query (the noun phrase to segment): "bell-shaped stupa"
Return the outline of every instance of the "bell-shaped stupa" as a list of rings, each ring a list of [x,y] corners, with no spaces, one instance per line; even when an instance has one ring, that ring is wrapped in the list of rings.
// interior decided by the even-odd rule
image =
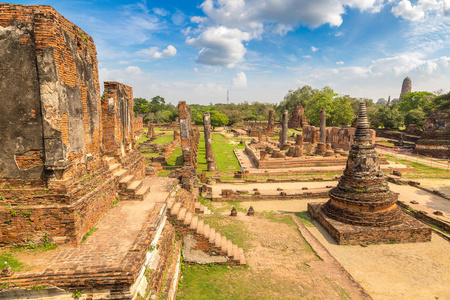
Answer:
[[[385,176],[380,168],[378,155],[371,140],[365,102],[361,102],[359,108],[359,115],[353,144],[349,154],[346,167],[337,186],[329,191],[329,199],[325,204],[319,203],[308,203],[308,209],[312,216],[318,220],[339,244],[343,244],[363,242],[390,242],[394,241],[403,242],[428,241],[431,239],[431,228],[402,212],[401,208],[397,205],[398,195],[390,190]]]
[[[346,168],[337,186],[329,192],[330,200],[323,206],[322,211],[331,218],[345,223],[364,226],[389,226],[402,223],[403,217],[401,210],[396,203],[398,195],[390,191],[384,174],[380,168],[378,156],[374,145],[370,143],[371,140],[365,102],[361,102],[359,108],[359,115],[354,140],[356,142],[352,145],[347,162]]]

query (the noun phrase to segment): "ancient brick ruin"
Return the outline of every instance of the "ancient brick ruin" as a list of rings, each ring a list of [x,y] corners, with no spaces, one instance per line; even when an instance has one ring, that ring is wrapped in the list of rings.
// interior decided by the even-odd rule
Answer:
[[[308,125],[307,119],[304,110],[303,106],[299,103],[292,112],[288,122],[288,128],[303,128],[303,126]]]
[[[283,113],[282,120],[282,128],[279,140],[279,147],[280,149],[284,149],[284,148],[287,143],[287,138],[288,120],[288,112],[286,109]]]
[[[215,171],[218,169],[217,168],[214,155],[212,148],[211,129],[210,114],[209,112],[205,112],[203,116],[204,129],[205,149],[205,153],[207,165],[207,171]]]
[[[365,102],[360,102],[359,116],[353,144],[348,158],[347,165],[337,187],[330,190],[329,194],[330,200],[324,204],[314,203],[308,203],[308,210],[314,218],[318,220],[339,244],[386,242],[415,242],[430,241],[432,229],[411,217],[402,213],[401,209],[397,205],[398,195],[390,191],[385,177],[380,168],[378,157],[369,132]]]
[[[423,155],[431,156],[435,158],[450,158],[450,113],[443,111],[436,111],[432,113],[427,122],[427,127],[420,137],[415,146],[414,153],[417,153]]]
[[[127,154],[135,148],[134,122],[133,111],[133,95],[132,88],[123,84],[116,82],[104,82],[104,94],[101,101],[102,115],[102,127],[103,131],[102,142],[103,147],[106,154],[119,158]]]
[[[34,293],[33,287],[42,286],[46,289],[40,292],[40,297],[55,297],[59,299],[72,299],[73,290],[82,290],[95,298],[130,299],[149,289],[161,293],[162,276],[178,256],[181,244],[175,242],[175,229],[164,219],[165,203],[153,203],[149,184],[143,181],[144,159],[136,149],[135,138],[140,126],[135,126],[132,108],[133,98],[131,87],[115,82],[105,82],[105,96],[100,97],[96,51],[92,38],[49,6],[29,6],[0,4],[0,61],[6,64],[0,73],[0,91],[2,98],[0,105],[0,203],[0,247],[29,246],[37,247],[45,243],[68,244],[63,250],[43,268],[27,272],[20,272],[1,278],[2,296],[13,300]],[[82,238],[105,216],[110,217],[110,212],[119,200],[145,204],[149,214],[143,214],[148,218],[127,249],[120,249],[121,239],[129,233],[118,224],[126,218],[116,209],[116,217],[106,232],[118,230],[122,236],[105,239],[103,235],[87,244],[81,244]],[[151,274],[143,275],[150,258],[157,256],[158,260]],[[172,179],[162,179],[161,187],[173,188]]]
[[[399,99],[401,100],[403,95],[404,95],[411,92],[412,90],[412,83],[410,78],[408,77],[406,77],[403,82],[402,85],[401,91]]]

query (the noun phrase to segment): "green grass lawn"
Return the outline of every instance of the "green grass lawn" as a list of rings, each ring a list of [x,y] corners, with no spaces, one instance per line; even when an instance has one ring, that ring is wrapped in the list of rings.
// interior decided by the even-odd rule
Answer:
[[[172,167],[173,168],[178,167],[183,165],[183,161],[181,145],[180,145],[176,147],[172,153],[172,155],[166,160],[167,162],[167,166],[168,168]]]
[[[169,143],[173,141],[173,134],[169,133],[171,132],[166,132],[164,135],[160,136],[154,140],[153,139],[152,143],[159,144],[165,144]]]
[[[216,161],[217,167],[220,172],[234,172],[241,169],[238,161],[235,155],[233,150],[236,148],[240,149],[244,149],[246,145],[239,145],[239,138],[228,138],[218,133],[212,133],[212,146]]]
[[[384,142],[376,142],[376,144],[378,144],[388,146],[394,147],[396,145],[394,143]]]
[[[391,155],[386,155],[387,160],[394,162],[400,163],[415,168],[414,172],[409,173],[403,172],[402,177],[411,179],[428,178],[433,178],[450,179],[450,172],[444,169],[441,169],[428,166],[421,163],[411,161],[405,159],[401,159]]]

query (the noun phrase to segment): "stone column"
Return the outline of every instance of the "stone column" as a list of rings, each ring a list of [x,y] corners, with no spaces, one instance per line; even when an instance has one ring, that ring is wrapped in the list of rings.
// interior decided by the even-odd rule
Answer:
[[[147,138],[152,138],[154,135],[154,129],[152,123],[149,121],[147,124],[148,130],[147,134]]]
[[[262,143],[263,139],[262,141],[262,133],[260,130],[258,134],[258,139],[259,143]]]
[[[274,125],[274,112],[273,110],[269,110],[268,123],[267,129],[270,131],[273,131]]]
[[[260,152],[260,161],[262,161],[266,159],[266,156],[267,152],[262,150]]]
[[[322,143],[326,143],[326,111],[322,109],[320,113],[320,135],[319,142]]]
[[[186,166],[191,166],[192,162],[191,135],[190,110],[185,101],[180,101],[178,105],[179,114],[180,132],[181,144],[183,159],[183,164]]]
[[[288,112],[286,109],[283,113],[282,122],[282,128],[279,145],[279,148],[282,150],[284,146],[287,142],[287,138],[288,122]]]
[[[209,112],[205,112],[203,116],[204,130],[205,147],[207,166],[207,171],[215,171],[218,169],[217,168],[214,155],[212,148],[211,131],[210,114]]]
[[[180,140],[180,133],[178,131],[174,130],[174,141],[176,141]]]
[[[293,157],[301,157],[303,154],[303,146],[301,145],[296,145],[294,151]]]

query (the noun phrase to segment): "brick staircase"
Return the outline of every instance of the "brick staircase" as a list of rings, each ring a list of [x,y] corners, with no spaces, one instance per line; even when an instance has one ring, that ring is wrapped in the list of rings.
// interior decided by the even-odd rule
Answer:
[[[104,160],[108,165],[110,170],[115,178],[117,178],[118,182],[119,194],[121,196],[121,200],[143,201],[150,193],[150,186],[144,184],[142,179],[135,175],[135,173],[127,169],[122,168],[121,164],[116,162],[116,159],[112,157],[108,157]]]
[[[190,212],[186,208],[182,206],[181,202],[177,202],[171,197],[167,202],[167,210],[169,219],[171,219],[174,224],[181,229],[183,236],[189,234],[190,234],[203,241],[203,244],[208,244],[208,249],[212,252],[227,257],[230,264],[239,265],[246,265],[245,255],[242,248],[240,248],[207,224],[195,214],[209,214],[211,213],[209,209],[198,202],[195,203],[195,213]]]

